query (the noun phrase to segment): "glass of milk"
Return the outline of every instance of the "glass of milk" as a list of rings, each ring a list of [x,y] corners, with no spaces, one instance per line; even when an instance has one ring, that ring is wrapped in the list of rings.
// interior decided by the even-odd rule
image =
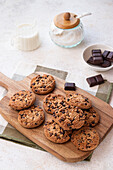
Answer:
[[[12,44],[17,48],[24,51],[31,51],[36,49],[40,46],[39,33],[38,31],[36,22],[33,24],[29,24],[29,23],[18,25],[16,29],[16,35],[13,37]]]

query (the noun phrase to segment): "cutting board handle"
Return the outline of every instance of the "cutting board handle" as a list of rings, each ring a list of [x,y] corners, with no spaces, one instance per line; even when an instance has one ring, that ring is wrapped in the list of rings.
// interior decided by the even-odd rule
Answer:
[[[14,80],[11,79],[6,76],[2,73],[0,71],[0,86],[4,87],[5,89],[9,90],[9,87],[13,87],[15,83],[14,84]]]

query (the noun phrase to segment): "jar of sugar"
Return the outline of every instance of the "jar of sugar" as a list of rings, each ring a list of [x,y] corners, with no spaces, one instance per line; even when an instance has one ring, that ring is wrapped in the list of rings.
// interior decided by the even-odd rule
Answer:
[[[54,20],[51,25],[50,30],[50,36],[53,42],[58,45],[65,48],[69,48],[74,47],[81,43],[84,37],[84,32],[83,25],[80,19],[80,18],[77,17],[77,15],[72,13],[66,12],[67,13],[62,13],[56,16],[55,16]]]

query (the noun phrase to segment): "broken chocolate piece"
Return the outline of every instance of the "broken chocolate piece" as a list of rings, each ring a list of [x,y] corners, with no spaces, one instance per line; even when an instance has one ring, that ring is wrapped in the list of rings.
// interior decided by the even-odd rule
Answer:
[[[111,61],[109,62],[113,62],[113,52],[110,52],[107,57],[106,60]]]
[[[99,66],[104,67],[106,67],[104,68],[111,66],[111,62],[107,60],[104,60],[102,64]]]
[[[101,74],[100,74],[96,76],[95,77],[95,78],[97,82],[98,85],[104,83],[104,80]]]
[[[105,50],[102,55],[104,58],[108,58],[107,57],[110,52],[110,51]]]
[[[95,65],[93,59],[92,55],[87,61],[88,65],[89,64]]]
[[[96,85],[98,85],[104,83],[104,80],[101,74],[97,75],[92,77],[90,77],[86,79],[90,87],[92,87]]]
[[[70,90],[75,91],[76,89],[75,83],[65,83],[64,88],[66,90]]]

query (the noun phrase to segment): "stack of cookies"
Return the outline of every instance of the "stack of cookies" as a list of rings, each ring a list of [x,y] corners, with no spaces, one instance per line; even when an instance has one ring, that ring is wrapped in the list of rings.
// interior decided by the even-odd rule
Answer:
[[[42,124],[44,122],[45,118],[44,112],[42,108],[39,106],[35,106],[35,101],[36,97],[34,93],[38,94],[39,95],[43,95],[47,94],[44,99],[43,102],[43,106],[46,113],[51,114],[52,119],[48,121],[46,121],[43,127],[44,129],[44,134],[46,138],[52,142],[57,143],[64,143],[70,140],[71,138],[71,142],[80,150],[85,151],[89,151],[94,149],[98,146],[99,142],[99,136],[96,130],[92,127],[96,126],[99,121],[99,115],[92,106],[92,102],[86,97],[82,95],[75,92],[69,93],[68,93],[64,96],[60,94],[56,94],[50,93],[54,90],[55,86],[55,80],[53,76],[44,74],[43,76],[38,75],[31,80],[30,87],[31,88],[33,92],[28,91],[24,90],[18,92],[12,96],[9,102],[9,105],[13,108],[11,109],[17,110],[19,111],[18,116],[18,123],[25,128],[35,128]]]
[[[44,126],[44,133],[47,138],[51,141],[57,143],[62,143],[67,142],[71,137],[71,142],[79,149],[83,151],[87,151],[92,150],[98,146],[99,142],[99,136],[97,132],[93,127],[99,122],[99,115],[92,106],[92,104],[90,100],[86,97],[80,94],[76,93],[67,93],[66,97],[63,96],[59,94],[50,94],[45,97],[43,101],[43,106],[46,112],[53,115],[53,120],[46,122]]]

